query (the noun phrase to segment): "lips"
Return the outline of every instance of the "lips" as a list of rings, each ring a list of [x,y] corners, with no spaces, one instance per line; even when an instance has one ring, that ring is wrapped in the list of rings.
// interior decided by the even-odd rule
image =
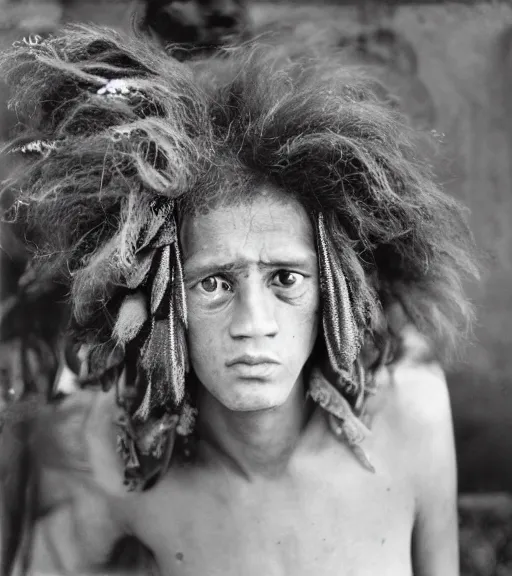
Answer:
[[[240,356],[239,356],[230,361],[226,362],[226,366],[229,367],[238,365],[243,366],[253,366],[266,365],[277,364],[281,363],[275,358],[267,355],[257,355],[245,354]]]

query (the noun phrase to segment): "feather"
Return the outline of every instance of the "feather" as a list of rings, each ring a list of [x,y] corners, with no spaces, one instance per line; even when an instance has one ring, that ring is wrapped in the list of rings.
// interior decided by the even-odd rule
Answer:
[[[328,354],[333,368],[339,373],[343,372],[350,373],[359,351],[358,338],[358,332],[352,310],[348,287],[341,268],[333,264],[330,254],[333,250],[328,241],[325,231],[323,214],[319,213],[317,227],[322,292],[324,297],[324,306],[323,323]]]
[[[145,232],[140,236],[136,252],[140,252],[152,244],[155,238],[164,224],[169,221],[175,203],[167,201],[158,208],[153,208],[151,218],[147,224]]]
[[[340,267],[332,266],[334,284],[334,288],[336,296],[339,322],[339,336],[338,341],[340,349],[342,366],[350,368],[357,358],[360,347],[358,341],[358,331],[354,317],[346,279]]]
[[[147,337],[140,351],[140,355],[142,359],[141,361],[143,368],[145,365],[145,360],[147,353],[149,347],[155,330],[155,317],[151,315],[151,323],[149,335]]]
[[[152,284],[151,297],[151,314],[154,315],[157,311],[160,305],[164,295],[168,288],[170,276],[170,246],[166,245],[161,250],[161,257],[158,269]]]
[[[171,394],[175,406],[179,406],[183,401],[185,393],[185,369],[184,360],[182,357],[181,342],[179,334],[180,330],[180,323],[171,299],[169,304],[168,323],[168,353],[171,370]],[[174,285],[174,269],[172,275],[171,285]]]
[[[167,356],[167,343],[168,339],[167,320],[156,321],[147,342],[144,347],[141,357],[141,366],[144,370],[148,379],[151,379],[152,385],[152,399],[153,405],[164,405],[169,400],[172,375],[171,368],[171,364]]]
[[[163,224],[159,229],[152,242],[151,243],[152,248],[160,248],[176,243],[176,225],[173,217],[169,217]]]
[[[179,320],[182,322],[185,329],[188,327],[187,316],[187,312],[186,295],[180,250],[177,241],[175,241],[172,246],[173,252],[173,260],[175,271],[175,280],[172,285],[173,295],[173,301],[175,302]]]
[[[151,379],[149,379],[147,385],[146,391],[143,399],[139,407],[135,413],[133,418],[137,420],[144,421],[143,422],[147,420],[150,412],[152,391],[151,386]]]
[[[125,297],[119,311],[118,317],[113,330],[113,335],[120,344],[125,344],[133,340],[137,335],[148,318],[146,298],[140,291]]]
[[[136,255],[134,265],[130,268],[126,274],[126,286],[130,289],[135,289],[139,288],[146,278],[150,270],[156,250],[154,248]]]
[[[178,343],[177,347],[179,354],[179,362],[182,367],[183,365],[184,372],[188,373],[190,369],[188,353],[188,349],[186,339],[186,333],[185,328],[182,323],[177,327],[176,334]]]

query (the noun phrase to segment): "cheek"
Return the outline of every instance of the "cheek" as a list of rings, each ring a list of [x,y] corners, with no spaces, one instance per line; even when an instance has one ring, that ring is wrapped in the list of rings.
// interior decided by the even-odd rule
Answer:
[[[296,347],[297,342],[303,342],[305,347],[309,348],[313,346],[317,336],[319,327],[320,311],[319,293],[318,289],[314,289],[304,296],[301,300],[290,306],[285,306],[281,311],[281,316],[280,321],[281,331],[285,333],[287,340],[292,340]]]
[[[224,344],[224,340],[222,337],[222,329],[219,318],[201,314],[196,314],[189,312],[188,320],[187,343],[191,365],[195,372],[202,380],[209,375],[218,374],[225,355],[223,350]]]
[[[211,349],[212,345],[215,341],[214,335],[212,332],[212,327],[209,322],[193,314],[189,314],[187,337],[189,352],[192,362],[202,361],[200,359],[208,359],[208,357],[214,355]]]

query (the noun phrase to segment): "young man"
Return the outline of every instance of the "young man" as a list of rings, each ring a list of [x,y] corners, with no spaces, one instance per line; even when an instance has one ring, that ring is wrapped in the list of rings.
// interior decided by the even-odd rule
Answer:
[[[365,81],[334,64],[305,61],[291,63],[262,49],[230,53],[228,58],[187,66],[165,58],[150,47],[105,30],[76,27],[49,41],[26,41],[4,60],[4,71],[17,92],[14,102],[29,128],[9,150],[26,159],[23,168],[5,187],[17,197],[9,216],[27,224],[27,236],[39,250],[33,266],[69,283],[74,311],[73,333],[84,354],[84,385],[101,384],[105,393],[85,391],[68,402],[85,402],[73,434],[59,435],[58,414],[45,410],[34,420],[32,451],[44,472],[67,461],[60,497],[83,511],[73,572],[106,566],[118,544],[131,536],[151,551],[162,574],[264,574],[457,575],[456,473],[448,394],[441,369],[422,353],[425,340],[444,351],[468,321],[472,311],[460,287],[463,273],[476,274],[468,231],[459,206],[435,187],[427,170],[415,160],[409,129],[374,98]]]

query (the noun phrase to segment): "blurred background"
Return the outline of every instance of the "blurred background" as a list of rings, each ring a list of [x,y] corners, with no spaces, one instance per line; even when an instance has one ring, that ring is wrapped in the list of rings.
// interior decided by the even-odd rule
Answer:
[[[368,66],[383,83],[383,96],[406,112],[417,127],[434,132],[441,145],[431,159],[440,181],[449,193],[464,201],[470,209],[472,226],[485,264],[481,285],[469,287],[479,315],[472,342],[448,374],[454,414],[459,470],[462,563],[464,575],[512,575],[512,441],[512,6],[511,2],[375,1],[246,2],[239,0],[0,0],[0,49],[29,34],[48,34],[67,21],[95,22],[131,31],[134,22],[152,42],[205,46],[258,36],[266,43],[287,43],[293,50],[307,44],[322,54],[343,52],[343,57]],[[26,310],[45,301],[25,295],[21,302],[17,283],[24,270],[25,251],[5,226],[1,231],[1,299],[0,390],[6,396],[16,390],[31,364],[47,361],[50,370],[59,363],[40,341],[26,358],[20,356],[19,343],[25,329],[34,331],[35,315],[31,315],[27,326]],[[7,92],[0,83],[0,139],[6,139],[16,120],[6,109]],[[43,320],[39,329],[42,340],[51,345],[56,335],[51,331],[46,335]],[[1,165],[0,177],[4,177],[8,167]]]

